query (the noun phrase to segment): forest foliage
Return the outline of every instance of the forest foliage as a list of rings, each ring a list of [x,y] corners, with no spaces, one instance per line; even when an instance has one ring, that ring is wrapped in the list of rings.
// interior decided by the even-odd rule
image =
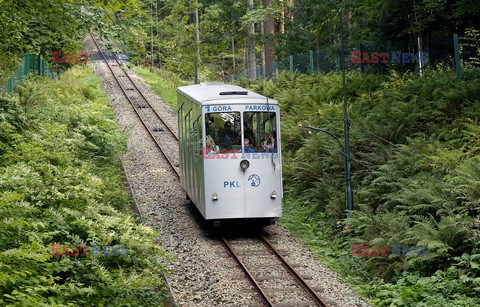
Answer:
[[[138,0],[116,1],[86,0],[77,1],[65,0],[45,0],[41,1],[25,0],[20,1],[12,0],[0,0],[0,60],[0,82],[4,80],[16,67],[26,53],[36,54],[42,56],[46,62],[51,62],[51,51],[60,51],[67,53],[80,52],[85,35],[90,31],[96,31],[103,34],[128,33],[133,41],[140,25],[132,26],[131,17],[141,14]],[[69,67],[63,63],[64,67],[56,67],[56,69],[65,70]]]
[[[343,130],[342,121],[334,120],[343,118],[341,77],[337,74],[308,76],[295,74],[282,74],[277,81],[240,82],[245,86],[280,101],[282,105],[282,146],[285,160],[284,179],[287,195],[286,223],[300,234],[315,249],[335,259],[339,270],[367,296],[379,305],[451,305],[466,306],[480,303],[480,156],[480,71],[474,69],[464,81],[458,82],[451,71],[433,73],[426,78],[419,78],[413,74],[399,75],[390,78],[377,75],[364,76],[351,74],[347,76],[351,142],[352,170],[355,208],[346,219],[345,186],[343,171],[343,154],[334,139],[322,133],[309,134],[300,124],[323,128],[342,138]],[[365,246],[390,246],[397,244],[412,246],[428,246],[428,256],[351,257],[351,244],[361,244]],[[326,249],[323,240],[333,241],[340,246]],[[357,278],[363,282],[352,282]]]
[[[195,16],[198,11],[198,56],[200,80],[218,79],[218,73],[239,74],[247,67],[247,25],[254,23],[254,43],[255,64],[264,66],[275,60],[286,59],[289,55],[302,54],[311,50],[322,49],[332,60],[340,53],[339,18],[330,0],[254,0],[252,9],[247,13],[247,0],[210,1],[148,0],[109,1],[93,0],[72,1],[68,0],[24,1],[0,0],[0,70],[0,82],[13,71],[25,53],[40,54],[49,62],[52,51],[79,52],[86,33],[93,31],[115,42],[114,51],[127,53],[132,61],[137,64],[153,62],[154,66],[175,72],[184,78],[192,79],[194,71],[194,30]],[[480,3],[476,1],[424,0],[420,1],[396,1],[344,0],[335,1],[342,12],[345,29],[345,39],[347,46],[357,46],[361,43],[368,47],[368,52],[387,52],[386,40],[394,41],[392,47],[403,52],[418,52],[418,36],[423,39],[423,52],[429,52],[432,65],[445,62],[453,66],[453,45],[452,34],[456,33],[465,38],[462,51],[476,56],[472,62],[478,64],[480,57],[480,20]],[[269,47],[273,48],[273,54],[265,53]],[[66,69],[60,65],[56,69]]]
[[[480,79],[478,70],[467,70],[458,82],[451,70],[443,71],[437,66],[438,71],[429,71],[425,78],[392,72],[392,76],[348,74],[347,96],[350,104],[352,171],[354,187],[355,210],[345,219],[345,209],[342,152],[329,136],[317,133],[310,134],[297,123],[324,128],[337,135],[342,136],[341,76],[337,74],[311,75],[281,73],[277,79],[253,82],[242,79],[240,84],[280,101],[282,106],[282,134],[287,202],[284,222],[304,238],[319,255],[334,264],[347,280],[378,305],[480,305],[480,231],[479,227]],[[1,292],[0,303],[35,304],[47,303],[88,305],[98,303],[161,302],[163,285],[157,274],[164,269],[153,255],[165,255],[149,241],[156,233],[134,221],[125,208],[128,199],[122,186],[116,155],[125,146],[103,96],[88,70],[74,70],[65,74],[61,82],[35,80],[27,83],[15,97],[2,97],[0,103],[0,210]],[[269,45],[274,47],[273,60],[320,47],[337,56],[340,46],[338,17],[329,0],[255,1],[248,13],[246,0],[209,1],[149,0],[108,1],[92,0],[0,1],[0,82],[12,72],[25,53],[41,54],[48,62],[51,51],[78,52],[86,33],[94,31],[116,43],[113,50],[128,52],[132,63],[148,63],[153,58],[154,66],[162,67],[162,82],[157,89],[174,87],[182,83],[177,76],[192,79],[193,71],[195,12],[199,15],[199,58],[201,80],[217,79],[219,71],[237,73],[247,67],[247,25],[254,23],[256,64],[262,64],[263,49]],[[468,45],[478,53],[469,65],[478,66],[480,55],[480,2],[443,0],[397,1],[344,0],[337,2],[344,16],[347,44],[365,44],[378,48],[388,40],[396,40],[403,51],[417,51],[417,37],[423,37],[426,51],[447,62],[452,62],[451,35],[456,33],[470,37]],[[126,244],[132,247],[132,254],[122,258],[53,259],[49,253],[50,243],[66,244]],[[369,246],[399,244],[428,247],[428,257],[351,257],[351,243]],[[262,34],[263,26],[272,17],[274,21],[274,34]]]
[[[146,13],[141,41],[144,47],[143,62],[150,63],[152,55],[155,66],[162,67],[175,72],[186,78],[192,78],[193,73],[195,12],[198,12],[199,19],[198,24],[199,32],[198,53],[202,80],[218,77],[218,73],[239,74],[248,66],[247,25],[254,22],[256,64],[261,66],[264,57],[267,63],[272,60],[286,59],[289,55],[303,54],[311,50],[323,50],[333,59],[340,53],[339,19],[334,7],[329,0],[273,0],[253,1],[253,9],[247,12],[247,0],[231,0],[217,1],[203,0],[193,1],[160,0],[152,2],[144,1],[141,6]],[[452,35],[456,33],[463,37],[467,36],[475,40],[469,43],[477,58],[480,58],[479,35],[471,35],[480,28],[480,22],[477,17],[480,13],[480,3],[473,1],[426,0],[418,1],[395,1],[346,0],[335,1],[342,12],[345,29],[345,38],[347,49],[362,44],[368,48],[367,52],[387,52],[387,40],[392,40],[392,49],[404,52],[418,52],[418,37],[423,39],[423,51],[429,53],[432,66],[442,62],[453,66],[453,42]],[[269,18],[273,19],[273,33],[267,33],[265,25]],[[264,50],[270,45],[275,50],[270,60]],[[464,52],[471,50],[465,47]]]
[[[384,306],[396,305],[417,306],[471,306],[479,304],[480,290],[480,179],[480,70],[474,69],[465,72],[463,81],[457,81],[453,71],[440,71],[421,78],[414,74],[392,74],[394,76],[347,74],[347,93],[351,123],[351,160],[354,191],[354,210],[346,218],[345,183],[343,168],[343,154],[338,144],[330,135],[317,132],[310,133],[298,124],[323,128],[343,139],[342,87],[341,74],[309,75],[282,73],[277,80],[250,81],[243,78],[237,84],[276,99],[281,103],[281,131],[284,187],[285,191],[284,216],[281,220],[315,252],[317,256],[373,305]],[[367,246],[389,246],[388,255],[392,254],[392,245],[426,246],[429,255],[352,257],[352,243]],[[145,70],[139,70],[143,76],[159,84],[156,93],[161,96],[163,92],[158,88],[169,87],[172,93],[175,89],[171,83]]]
[[[161,274],[166,270],[162,263],[168,256],[151,240],[158,236],[155,230],[139,223],[132,213],[118,154],[126,148],[126,138],[119,131],[105,95],[99,87],[99,79],[93,75],[92,69],[77,69],[64,73],[61,79],[56,81],[34,78],[25,83],[16,94],[0,99],[0,231],[0,305],[11,304],[25,306],[56,305],[161,305],[168,293]],[[73,246],[89,246],[88,256],[52,256],[52,244],[68,246],[71,251]],[[94,255],[91,248],[96,244],[107,246],[127,246],[127,255]]]

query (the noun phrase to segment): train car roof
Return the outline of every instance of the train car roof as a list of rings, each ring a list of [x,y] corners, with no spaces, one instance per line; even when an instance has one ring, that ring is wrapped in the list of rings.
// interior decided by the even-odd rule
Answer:
[[[203,83],[195,85],[185,86],[177,88],[177,92],[185,95],[200,105],[223,104],[227,103],[230,104],[246,104],[251,103],[260,104],[267,103],[267,99],[268,98],[257,93],[250,91],[239,86],[232,85],[216,82],[211,82],[207,83]],[[278,105],[277,101],[269,98],[268,103],[274,105]],[[253,100],[251,102],[247,100]]]

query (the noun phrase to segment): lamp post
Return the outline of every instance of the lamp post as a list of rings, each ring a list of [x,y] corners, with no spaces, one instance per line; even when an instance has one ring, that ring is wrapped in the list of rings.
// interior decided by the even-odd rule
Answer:
[[[342,72],[343,94],[343,105],[344,125],[345,151],[345,157],[344,161],[345,165],[345,178],[347,187],[346,188],[346,204],[347,210],[353,210],[353,190],[351,185],[350,164],[350,157],[349,134],[349,121],[347,111],[346,86],[345,70],[344,35],[344,29],[342,15],[337,5],[333,0],[328,0],[334,7],[339,17],[340,22],[341,38],[341,58]]]
[[[342,153],[344,157],[344,162],[345,170],[346,170],[346,163],[348,155],[346,153],[345,148],[342,144],[340,140],[336,135],[332,133],[327,130],[319,128],[308,126],[304,126],[300,124],[299,127],[300,127],[313,130],[322,132],[326,134],[327,134],[335,139],[341,148]],[[349,192],[353,194],[353,190],[350,186],[350,190],[349,190],[348,189],[348,185],[352,183],[347,179],[347,175],[346,171],[345,172],[345,178],[347,185],[347,195],[346,193],[347,209],[352,211],[353,207],[353,203],[352,206],[352,210],[348,206],[348,194]]]
[[[151,25],[151,63],[150,70],[152,73],[154,69],[153,67],[154,63],[153,44],[154,41],[153,36],[153,25]],[[150,17],[152,18],[152,24],[153,22],[153,0],[152,0],[150,4],[151,13]]]
[[[335,139],[341,148],[342,153],[344,156],[345,158],[345,149],[339,138],[334,134],[330,132],[327,130],[315,127],[308,126],[304,126],[300,124],[299,127],[313,130],[322,132],[329,135]]]

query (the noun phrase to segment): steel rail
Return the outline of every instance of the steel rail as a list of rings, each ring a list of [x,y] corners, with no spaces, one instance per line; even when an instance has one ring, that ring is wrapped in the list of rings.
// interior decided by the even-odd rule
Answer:
[[[135,112],[151,138],[155,143],[159,149],[162,154],[168,162],[169,165],[173,171],[174,171],[178,178],[180,177],[179,173],[174,164],[166,154],[164,150],[151,131],[148,127],[146,123],[141,116],[140,113],[135,105],[132,101],[119,81],[113,70],[109,64],[104,54],[94,37],[91,33],[89,33],[93,41],[103,58],[118,85],[125,96],[129,102],[132,106]]]
[[[282,263],[285,268],[292,274],[297,281],[311,297],[315,302],[318,306],[324,306],[324,307],[328,306],[308,284],[300,275],[286,260],[262,234],[260,237],[262,241],[277,257]]]
[[[274,305],[267,296],[264,291],[260,286],[246,267],[236,254],[234,250],[228,242],[224,237],[221,237],[220,239],[232,256],[237,263],[239,265],[250,281],[254,286],[256,290],[260,295],[263,302],[268,306],[274,306]]]
[[[133,80],[127,72],[128,71],[123,71],[123,72],[139,93],[140,95],[152,110],[156,115],[158,118],[162,123],[175,138],[178,142],[178,138],[172,129],[166,124],[158,113],[153,107],[146,97],[144,95],[137,86]],[[118,66],[120,67],[120,63],[116,55],[112,52],[114,58]],[[104,41],[101,37],[100,40]]]

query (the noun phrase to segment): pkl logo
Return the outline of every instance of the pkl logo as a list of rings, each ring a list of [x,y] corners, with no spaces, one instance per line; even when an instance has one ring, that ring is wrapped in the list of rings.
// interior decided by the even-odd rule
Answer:
[[[251,186],[253,187],[257,187],[259,186],[261,181],[259,176],[255,174],[253,174],[248,177],[248,181],[249,181]]]

